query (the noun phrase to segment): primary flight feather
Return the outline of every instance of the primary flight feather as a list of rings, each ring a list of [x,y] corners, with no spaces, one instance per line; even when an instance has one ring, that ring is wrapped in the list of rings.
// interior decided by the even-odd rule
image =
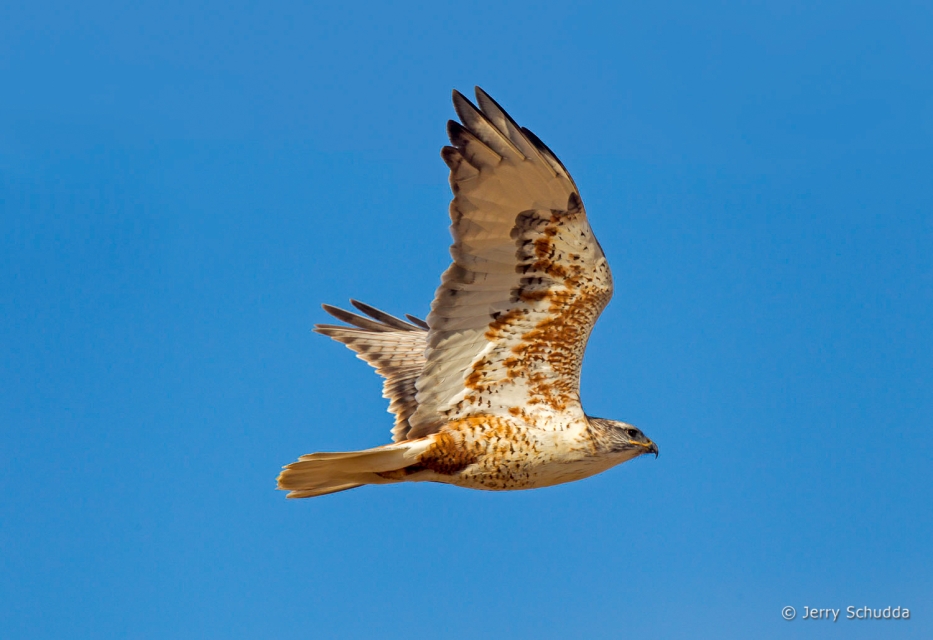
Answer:
[[[507,490],[538,488],[584,478],[646,453],[658,454],[657,446],[632,424],[586,416],[579,397],[580,368],[590,331],[612,295],[612,278],[607,260],[591,229],[576,186],[560,160],[531,132],[521,127],[486,93],[476,88],[477,106],[455,90],[452,101],[460,122],[448,122],[449,145],[440,154],[450,169],[452,262],[443,275],[426,322],[408,315],[405,321],[354,300],[352,304],[362,315],[327,305],[323,309],[346,325],[318,325],[315,330],[348,346],[385,378],[383,390],[395,419],[392,444],[360,451],[310,454],[283,468],[277,483],[292,498],[319,496],[365,485],[429,480],[476,489]]]

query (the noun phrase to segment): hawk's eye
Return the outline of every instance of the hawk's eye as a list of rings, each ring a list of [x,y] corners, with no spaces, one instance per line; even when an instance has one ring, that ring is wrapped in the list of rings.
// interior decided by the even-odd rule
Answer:
[[[626,429],[626,433],[630,438],[634,438],[638,436],[638,430],[634,429]]]

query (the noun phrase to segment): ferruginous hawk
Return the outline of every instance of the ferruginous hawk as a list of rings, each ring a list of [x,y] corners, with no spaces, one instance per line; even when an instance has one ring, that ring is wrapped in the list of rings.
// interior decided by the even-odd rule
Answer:
[[[309,454],[286,466],[278,478],[278,489],[289,490],[288,498],[314,497],[371,484],[430,481],[477,489],[506,490],[538,488],[585,478],[646,453],[658,453],[657,445],[631,424],[586,416],[579,397],[580,368],[590,331],[612,294],[612,280],[607,260],[589,225],[578,190],[563,164],[531,131],[521,127],[486,93],[476,88],[478,107],[455,90],[452,103],[461,122],[449,121],[447,129],[451,144],[442,150],[454,196],[450,206],[453,262],[443,275],[426,323],[410,315],[407,322],[357,301],[351,302],[364,316],[326,305],[324,309],[346,325],[317,325],[315,330],[348,346],[385,378],[383,392],[395,417],[393,443],[361,451]]]

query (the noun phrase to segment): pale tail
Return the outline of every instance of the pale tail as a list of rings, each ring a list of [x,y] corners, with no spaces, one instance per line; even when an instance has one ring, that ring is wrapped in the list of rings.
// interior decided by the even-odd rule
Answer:
[[[429,443],[428,438],[388,445],[366,450],[349,452],[315,453],[300,457],[298,461],[284,467],[278,478],[278,488],[289,491],[287,498],[314,497],[351,489],[367,484],[385,484],[396,482],[377,474],[399,470],[417,463]]]

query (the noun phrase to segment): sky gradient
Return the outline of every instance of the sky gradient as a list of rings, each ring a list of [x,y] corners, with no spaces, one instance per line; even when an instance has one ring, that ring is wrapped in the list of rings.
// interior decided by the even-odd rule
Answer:
[[[925,3],[665,3],[607,8],[605,3],[314,3],[6,4],[0,11],[0,486],[0,633],[5,638],[539,637],[802,638],[933,638],[933,181],[933,12]],[[425,316],[449,255],[447,170],[440,158],[453,87],[469,94],[477,83],[550,146],[572,173],[613,270],[616,294],[593,332],[583,370],[582,397],[589,414],[632,422],[659,444],[660,458],[642,458],[582,482],[529,492],[488,493],[430,484],[371,487],[311,500],[286,501],[273,482],[281,466],[308,452],[368,448],[388,441],[391,423],[376,375],[345,348],[309,330],[327,317],[318,305],[357,298],[392,313]],[[909,607],[908,621],[845,621],[849,606]],[[805,606],[843,609],[838,622],[800,620]],[[787,604],[799,610],[793,622],[780,617]]]

